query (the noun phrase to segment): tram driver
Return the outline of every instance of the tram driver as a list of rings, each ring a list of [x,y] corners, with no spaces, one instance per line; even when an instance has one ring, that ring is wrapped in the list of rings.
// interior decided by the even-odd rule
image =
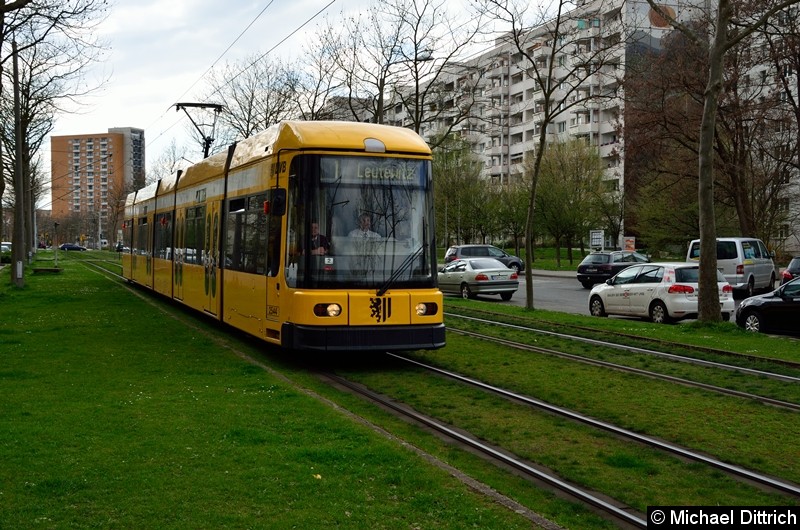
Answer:
[[[383,238],[378,233],[371,230],[371,225],[372,221],[370,215],[366,213],[362,213],[358,219],[358,227],[349,232],[348,236],[352,238],[365,239],[370,239]]]

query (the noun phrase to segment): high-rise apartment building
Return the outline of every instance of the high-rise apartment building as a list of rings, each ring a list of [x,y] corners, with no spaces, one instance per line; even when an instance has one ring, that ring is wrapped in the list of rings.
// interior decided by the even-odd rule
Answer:
[[[62,222],[73,220],[80,224],[75,232],[97,234],[96,223],[111,230],[101,229],[105,233],[112,233],[118,216],[124,205],[124,199],[128,191],[144,186],[145,176],[145,149],[144,130],[135,128],[112,128],[105,133],[57,136],[51,136],[51,174],[52,216],[55,221]],[[69,237],[78,237],[74,233]]]
[[[625,165],[625,140],[623,136],[626,113],[622,84],[628,65],[640,59],[643,51],[661,49],[663,39],[673,28],[643,0],[578,0],[576,8],[563,16],[556,32],[550,23],[528,29],[524,35],[525,55],[505,36],[498,38],[494,47],[454,67],[450,72],[435,79],[442,89],[437,91],[438,99],[425,103],[452,110],[452,114],[438,112],[439,120],[424,124],[420,133],[428,139],[446,129],[458,134],[484,162],[482,177],[498,184],[512,183],[522,175],[525,156],[535,150],[544,124],[545,100],[541,82],[551,83],[551,119],[545,130],[547,142],[562,142],[568,139],[579,139],[596,148],[606,170],[607,189],[618,194],[623,203],[626,199],[626,180],[631,183],[632,164]],[[772,245],[791,251],[800,248],[800,227],[787,225],[772,237]],[[408,109],[396,102],[387,102],[384,123],[409,127],[413,124]],[[680,9],[676,6],[666,8],[685,23],[698,15],[689,1]],[[619,218],[620,232],[606,241],[611,245],[624,245],[625,219]],[[470,110],[468,115],[459,114],[466,104]],[[766,79],[766,65],[759,74]]]

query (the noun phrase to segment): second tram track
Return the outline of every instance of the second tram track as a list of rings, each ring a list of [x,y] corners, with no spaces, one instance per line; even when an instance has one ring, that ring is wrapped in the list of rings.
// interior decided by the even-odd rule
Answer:
[[[700,359],[644,348],[632,346],[574,335],[533,328],[516,324],[512,324],[451,313],[444,313],[449,317],[453,317],[480,323],[493,325],[501,327],[545,335],[557,338],[586,343],[592,345],[649,355],[686,363],[739,372],[750,375],[755,375],[792,383],[800,383],[800,377],[796,377],[782,374]],[[452,331],[461,331],[454,328],[448,328]],[[772,361],[772,359],[762,359],[760,361]],[[795,366],[800,367],[800,363]]]
[[[390,352],[385,353],[390,356],[423,369],[504,397],[590,426],[610,432],[620,437],[636,441],[644,444],[681,457],[708,465],[725,472],[782,492],[800,497],[800,486],[749,470],[739,466],[732,465],[677,445],[673,444],[601,421],[565,408],[552,405],[537,399],[500,388],[460,374],[422,363],[418,361]]]
[[[568,353],[491,336],[468,331],[449,328],[450,332],[497,343],[525,351],[530,351],[567,359],[586,364],[608,368],[619,371],[640,375],[651,378],[675,383],[690,387],[698,388],[718,393],[755,401],[774,406],[800,411],[800,404],[735,390],[650,371]]]

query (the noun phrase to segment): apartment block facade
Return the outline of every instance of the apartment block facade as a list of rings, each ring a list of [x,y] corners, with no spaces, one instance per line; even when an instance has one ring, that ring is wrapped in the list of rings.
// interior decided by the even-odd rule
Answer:
[[[551,77],[544,82],[560,83],[551,93],[549,105],[557,107],[545,133],[548,142],[580,138],[596,148],[606,169],[607,189],[618,192],[624,202],[626,174],[623,131],[625,108],[622,86],[627,64],[646,50],[661,50],[661,41],[673,28],[643,0],[595,0],[580,2],[576,9],[563,16],[557,34],[549,23],[530,29],[525,38],[525,55],[507,37],[496,39],[494,47],[453,69],[448,79],[438,81],[445,89],[437,104],[447,108],[458,109],[466,98],[472,98],[469,115],[459,121],[451,130],[471,145],[473,152],[483,160],[483,177],[498,184],[512,183],[522,176],[525,156],[536,148],[543,123],[545,99],[543,90],[531,64],[532,57],[538,73],[549,72]],[[785,227],[773,242],[790,251],[800,251],[800,234],[797,227]],[[410,126],[411,122],[402,105],[388,105],[384,122],[399,126]],[[420,133],[428,139],[450,127],[455,116],[444,114],[439,121],[426,124]],[[684,23],[698,15],[688,2],[664,7]],[[624,220],[620,219],[621,231],[605,243],[622,247],[625,239]],[[555,64],[549,65],[552,56]]]
[[[114,222],[126,194],[129,190],[144,186],[145,172],[145,145],[144,130],[135,128],[111,128],[105,133],[57,136],[51,136],[51,174],[52,218],[60,222],[73,219],[99,220],[101,227]],[[81,232],[96,233],[92,227],[86,226]]]

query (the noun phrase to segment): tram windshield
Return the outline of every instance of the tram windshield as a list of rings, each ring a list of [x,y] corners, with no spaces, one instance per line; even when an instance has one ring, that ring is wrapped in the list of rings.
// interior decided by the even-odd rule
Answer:
[[[286,270],[287,283],[293,287],[338,288],[374,288],[378,290],[392,288],[430,287],[434,285],[433,262],[434,243],[430,164],[427,160],[390,157],[299,155],[294,158],[290,166]]]

